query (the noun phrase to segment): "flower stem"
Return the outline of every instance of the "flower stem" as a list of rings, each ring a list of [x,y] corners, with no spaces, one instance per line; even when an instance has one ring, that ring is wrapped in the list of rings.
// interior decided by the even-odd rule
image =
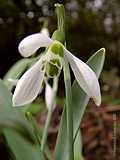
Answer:
[[[54,93],[52,103],[50,105],[48,112],[46,121],[44,129],[42,138],[41,143],[41,150],[43,154],[45,147],[48,133],[48,129],[50,124],[53,111],[54,107],[53,109],[56,99],[56,95],[58,87],[58,77],[55,77],[53,81],[53,95]]]
[[[64,69],[64,81],[65,85],[66,99],[66,112],[67,116],[66,114],[67,120],[67,129],[68,145],[68,160],[74,160],[74,153],[73,132],[73,120],[72,107],[71,102],[72,104],[72,100],[71,83],[71,78],[70,73],[69,66],[68,62],[66,58],[63,59],[65,59],[64,66],[63,71]],[[58,21],[58,30],[59,30],[61,35],[62,35],[61,37],[63,38],[61,42],[65,43],[65,13],[64,6],[61,4],[55,4],[56,10]]]
[[[68,144],[68,160],[74,160],[74,147],[73,143],[74,145],[73,140],[73,116],[72,107],[71,102],[72,104],[72,98],[71,85],[71,81],[70,74],[69,65],[67,61],[68,60],[65,60],[64,69],[64,80],[65,84],[66,98],[66,112],[67,116],[66,114],[67,120],[67,128]]]
[[[47,118],[46,121],[45,125],[42,139],[41,144],[41,151],[44,152],[44,150],[47,138],[48,130],[50,123],[52,114],[52,110],[48,110]]]

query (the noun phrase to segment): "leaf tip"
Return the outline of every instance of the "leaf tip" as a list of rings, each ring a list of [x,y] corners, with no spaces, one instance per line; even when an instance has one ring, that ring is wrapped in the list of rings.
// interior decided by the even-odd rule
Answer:
[[[101,49],[97,51],[99,52],[105,56],[106,50],[105,48],[101,48]]]

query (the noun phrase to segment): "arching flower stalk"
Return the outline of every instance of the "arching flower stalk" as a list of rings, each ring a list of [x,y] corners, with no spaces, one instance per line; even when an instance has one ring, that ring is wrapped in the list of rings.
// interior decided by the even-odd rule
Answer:
[[[54,78],[59,76],[64,64],[64,59],[67,58],[75,77],[77,81],[80,86],[90,98],[91,96],[97,105],[100,105],[101,101],[100,87],[99,86],[98,80],[95,74],[89,66],[85,63],[76,57],[71,53],[67,50],[63,44],[56,40],[53,40],[46,35],[42,33],[37,33],[29,36],[25,38],[20,42],[19,46],[19,50],[20,54],[24,57],[28,57],[32,55],[41,47],[47,47],[45,52],[40,58],[29,70],[25,72],[21,78],[18,81],[15,91],[13,95],[13,105],[15,106],[19,106],[27,104],[32,102],[37,96],[40,92],[41,90],[42,84],[45,78]]]

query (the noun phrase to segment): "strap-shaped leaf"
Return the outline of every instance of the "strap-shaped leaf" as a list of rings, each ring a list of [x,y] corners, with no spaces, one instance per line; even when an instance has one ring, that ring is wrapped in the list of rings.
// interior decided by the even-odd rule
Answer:
[[[12,109],[11,105],[12,107],[12,95],[10,91],[8,91],[7,87],[4,85],[2,80],[0,78],[0,112],[7,111],[13,110]]]
[[[83,160],[82,151],[82,141],[81,132],[79,131],[75,140],[74,147],[74,160]]]
[[[4,132],[5,137],[7,141],[8,146],[12,152],[16,160],[43,160],[43,157],[40,151],[40,147],[38,146],[33,145],[31,144],[22,137],[16,132],[10,129],[5,129]]]
[[[87,105],[89,100],[89,98],[79,86],[76,80],[75,80],[72,86],[72,92],[73,98],[72,105],[70,105],[74,108],[72,108],[73,112],[73,119],[74,137],[76,135],[82,118]],[[58,136],[56,145],[55,154],[55,160],[64,160],[62,159],[68,160],[67,155],[68,155],[67,150],[67,133],[66,113],[65,106],[64,109],[61,120]],[[98,50],[88,61],[87,63],[93,70],[96,74],[98,78],[102,70],[104,64],[105,54],[105,49],[101,48],[103,49]]]
[[[3,79],[3,80],[7,87],[11,90],[12,88],[12,83],[7,80],[10,79],[19,79],[20,77],[29,66],[30,64],[33,60],[34,59],[30,59],[26,58],[27,59],[22,59],[15,63],[9,70],[5,75]]]
[[[33,141],[35,140],[33,127],[31,125],[28,120],[27,120],[25,116],[21,111],[20,109],[16,108],[15,109],[12,105],[12,95],[11,93],[3,83],[2,79],[1,81],[0,79],[0,126],[1,130],[3,128],[11,128],[17,130],[21,132],[29,139]]]

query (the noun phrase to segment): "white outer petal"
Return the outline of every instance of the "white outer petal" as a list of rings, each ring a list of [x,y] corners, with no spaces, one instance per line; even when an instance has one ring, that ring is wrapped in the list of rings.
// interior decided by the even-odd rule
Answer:
[[[13,106],[20,106],[25,105],[32,102],[37,96],[39,93],[41,89],[43,80],[44,78],[44,73],[41,71],[40,66],[41,65],[41,61],[40,60],[32,66],[29,70],[24,73],[24,74],[19,80],[17,84],[16,88],[14,92],[12,102],[13,100]]]
[[[55,107],[55,103],[54,106],[50,106],[52,105],[53,98],[54,94],[54,92],[50,85],[47,83],[46,82],[45,95],[45,100],[48,111],[50,109],[52,109],[49,107],[52,107],[53,110]]]
[[[20,54],[24,57],[28,57],[35,53],[40,47],[46,47],[48,46],[53,42],[52,39],[51,39],[46,35],[42,33],[37,33],[33,34],[29,36],[28,36],[21,41],[18,47]]]
[[[101,97],[99,83],[97,78],[95,74],[91,68],[85,63],[73,55],[66,49],[64,47],[65,54],[70,64],[76,79],[81,88],[84,90],[89,97],[92,97],[96,104],[97,105],[99,106],[101,103]]]

